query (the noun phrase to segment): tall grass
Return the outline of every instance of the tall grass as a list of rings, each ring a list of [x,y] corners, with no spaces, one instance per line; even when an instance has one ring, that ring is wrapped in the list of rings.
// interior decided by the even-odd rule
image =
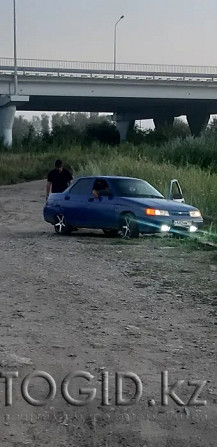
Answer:
[[[184,167],[177,167],[168,163],[156,164],[151,161],[136,160],[132,163],[132,157],[119,155],[114,159],[94,161],[90,161],[84,164],[80,165],[78,171],[80,175],[105,175],[109,174],[114,175],[123,175],[136,177],[145,179],[154,186],[166,197],[168,196],[170,180],[175,178],[179,180],[181,184],[186,202],[199,208],[205,216],[215,219],[217,219],[217,175],[192,166]]]
[[[131,176],[145,179],[158,189],[163,195],[168,196],[169,183],[171,179],[176,178],[180,181],[187,202],[197,207],[202,211],[203,215],[208,217],[212,220],[217,220],[217,174],[212,173],[210,169],[204,170],[199,167],[191,165],[186,162],[185,166],[178,166],[178,161],[175,165],[168,161],[163,161],[163,155],[165,148],[155,148],[148,146],[140,146],[136,147],[128,143],[113,147],[94,144],[89,147],[84,147],[77,145],[63,149],[62,147],[52,146],[48,151],[44,152],[13,153],[7,151],[0,153],[0,185],[46,178],[47,172],[52,169],[56,158],[62,158],[66,166],[71,166],[73,171],[74,176],[87,175],[120,175]],[[168,143],[168,151],[175,154],[175,150],[181,142],[174,142]],[[190,145],[190,139],[187,139],[183,144]],[[191,150],[194,154],[194,143]]]
[[[217,172],[217,137],[215,134],[211,134],[207,137],[204,133],[201,137],[196,139],[192,137],[189,137],[183,140],[179,138],[170,141],[162,146],[161,147],[158,153],[158,161],[167,161],[178,166],[185,166],[189,164],[193,165],[198,166],[203,169],[209,168],[211,172]]]

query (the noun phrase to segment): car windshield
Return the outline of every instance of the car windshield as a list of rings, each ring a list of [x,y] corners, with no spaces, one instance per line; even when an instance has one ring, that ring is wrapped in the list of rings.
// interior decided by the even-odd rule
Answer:
[[[115,192],[117,196],[128,197],[133,197],[144,198],[142,197],[148,198],[146,197],[155,198],[164,198],[162,194],[161,194],[153,187],[147,182],[143,180],[137,179],[113,179],[112,182]]]

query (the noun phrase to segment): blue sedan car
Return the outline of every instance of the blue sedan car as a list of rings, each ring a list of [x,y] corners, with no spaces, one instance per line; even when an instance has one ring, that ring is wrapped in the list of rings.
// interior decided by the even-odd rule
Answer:
[[[170,199],[167,199],[151,185],[142,179],[116,176],[100,176],[96,177],[91,176],[79,178],[62,193],[51,193],[44,208],[44,219],[54,226],[55,231],[60,234],[69,234],[74,230],[81,228],[102,229],[107,236],[114,236],[119,233],[124,237],[138,237],[140,233],[151,233],[164,232],[183,233],[188,234],[196,231],[202,225],[203,221],[200,211],[195,207],[185,204],[179,186],[179,193],[172,195],[170,190]]]

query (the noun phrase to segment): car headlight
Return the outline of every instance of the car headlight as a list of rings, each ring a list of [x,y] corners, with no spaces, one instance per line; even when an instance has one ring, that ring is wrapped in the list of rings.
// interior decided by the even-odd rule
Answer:
[[[193,210],[195,211],[190,211],[190,217],[194,218],[201,217],[202,217],[201,214],[202,213],[198,210]]]
[[[151,216],[169,216],[169,212],[165,210],[161,210],[149,208],[146,208],[145,210],[145,214]]]

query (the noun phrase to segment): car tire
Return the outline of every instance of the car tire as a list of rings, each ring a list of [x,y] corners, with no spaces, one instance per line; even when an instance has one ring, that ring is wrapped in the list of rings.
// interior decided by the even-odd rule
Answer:
[[[138,238],[139,236],[139,228],[137,223],[135,219],[135,216],[131,213],[125,213],[127,214],[122,214],[120,218],[120,229],[122,238]]]
[[[112,229],[103,229],[104,234],[108,237],[113,237],[117,236],[117,235],[119,231],[120,230]]]
[[[66,223],[64,215],[60,214],[57,214],[56,219],[56,221],[54,225],[54,229],[57,234],[62,235],[68,235],[71,233],[72,229],[72,227]]]

